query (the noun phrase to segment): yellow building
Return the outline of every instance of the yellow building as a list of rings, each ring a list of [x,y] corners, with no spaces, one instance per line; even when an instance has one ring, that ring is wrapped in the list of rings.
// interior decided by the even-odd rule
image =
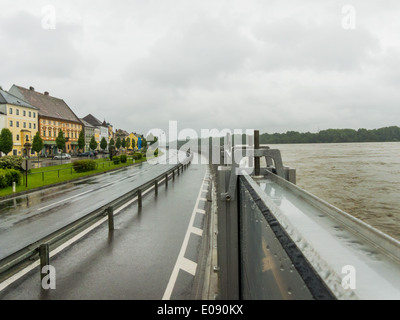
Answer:
[[[80,132],[83,130],[83,126],[80,120],[66,103],[62,99],[50,96],[49,92],[39,93],[32,86],[28,89],[19,86],[13,85],[9,92],[15,96],[28,102],[33,106],[38,107],[39,121],[39,130],[44,143],[44,147],[42,151],[42,155],[47,156],[53,156],[64,151],[57,149],[56,140],[60,130],[62,130],[66,139],[65,152],[72,154],[76,154],[78,151],[78,141]]]
[[[131,143],[132,146],[132,142],[134,139],[135,143],[135,149],[139,148],[138,147],[138,138],[134,133],[130,133],[129,136]]]
[[[27,156],[25,145],[27,143],[32,144],[33,138],[36,134],[38,130],[39,109],[17,97],[5,91],[0,88],[0,131],[4,128],[8,128],[11,132],[13,136],[13,146],[12,155],[21,156]],[[31,150],[29,156],[35,155],[35,151]]]

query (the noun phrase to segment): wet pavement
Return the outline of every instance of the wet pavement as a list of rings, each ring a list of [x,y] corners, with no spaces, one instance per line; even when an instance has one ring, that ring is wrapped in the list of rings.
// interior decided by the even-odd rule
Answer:
[[[200,299],[201,288],[195,286],[201,271],[198,267],[201,244],[205,235],[206,216],[208,181],[207,165],[192,165],[166,187],[160,185],[157,197],[152,190],[144,197],[142,210],[138,211],[136,201],[115,214],[115,230],[110,233],[106,222],[88,233],[52,258],[50,263],[56,269],[56,290],[45,290],[41,288],[39,269],[35,268],[0,292],[0,299],[6,300],[27,299],[58,299],[62,300],[75,299],[119,299],[139,300],[182,299]],[[73,192],[64,196],[69,200],[42,203],[41,201],[29,206],[30,210],[48,206],[40,215],[40,224],[46,222],[49,226],[55,224],[64,224],[68,220],[73,220],[90,210],[96,205],[101,205],[106,197],[108,202],[118,195],[113,191],[120,188],[135,187],[135,182],[155,176],[168,165],[157,165],[141,174],[134,170],[125,172],[125,177],[118,176],[118,188],[114,185],[102,186],[107,180],[94,184],[99,191],[93,194],[88,190],[77,187],[79,192],[89,192],[75,198]],[[32,227],[28,217],[15,224],[21,232],[28,232]],[[18,234],[14,233],[10,238],[18,239]],[[63,194],[61,189],[53,194]],[[3,228],[0,238],[6,233]],[[49,233],[47,228],[44,233]],[[58,214],[64,212],[69,214]]]

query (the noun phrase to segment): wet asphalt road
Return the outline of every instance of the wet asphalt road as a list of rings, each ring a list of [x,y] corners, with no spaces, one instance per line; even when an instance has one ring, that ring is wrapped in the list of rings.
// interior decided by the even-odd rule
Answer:
[[[77,182],[73,182],[51,189],[37,192],[0,202],[0,259],[5,257],[57,230],[71,222],[108,203],[147,181],[161,174],[175,165],[171,164],[157,164],[143,163],[137,166],[129,167],[121,171],[109,173]]]
[[[56,290],[43,290],[40,285],[39,268],[35,269],[0,292],[0,299],[6,300],[23,299],[119,299],[140,300],[179,299],[198,299],[201,288],[194,287],[195,277],[199,275],[198,265],[200,248],[204,236],[208,183],[207,166],[193,164],[165,188],[161,186],[156,197],[152,191],[144,198],[142,210],[138,211],[136,202],[117,213],[115,217],[115,229],[111,234],[108,230],[108,224],[104,223],[52,258],[51,263],[56,269]],[[47,223],[48,228],[36,235],[49,233],[49,229],[58,227],[88,212],[105,201],[117,196],[116,189],[131,187],[136,183],[157,175],[169,165],[157,165],[150,168],[144,165],[140,168],[133,168],[117,174],[118,188],[104,177],[89,187],[97,191],[93,193],[89,191],[87,183],[73,187],[69,193],[58,190],[48,197],[53,199],[26,204],[25,213],[28,217],[14,223],[12,229],[19,232],[7,232],[4,228],[8,219],[2,220],[0,238],[17,239],[23,237],[29,243],[33,238],[23,236],[39,224]],[[31,210],[41,212],[29,216]]]

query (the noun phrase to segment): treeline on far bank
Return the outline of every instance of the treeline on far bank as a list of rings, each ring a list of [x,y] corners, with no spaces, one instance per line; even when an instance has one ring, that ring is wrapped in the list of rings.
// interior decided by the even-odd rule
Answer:
[[[400,141],[400,127],[394,126],[393,126],[370,130],[366,129],[360,129],[356,130],[352,129],[329,129],[320,131],[317,133],[312,133],[308,132],[304,133],[300,133],[295,131],[289,131],[285,133],[278,133],[270,134],[266,133],[260,135],[260,144],[278,144],[301,143],[339,143],[362,142],[389,142]]]

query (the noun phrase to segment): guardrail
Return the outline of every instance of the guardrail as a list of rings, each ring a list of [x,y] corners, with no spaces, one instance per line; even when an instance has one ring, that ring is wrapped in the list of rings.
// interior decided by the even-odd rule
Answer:
[[[191,163],[193,157],[193,153],[184,160],[173,168],[161,174],[155,178],[128,192],[118,198],[75,221],[39,240],[12,254],[0,261],[0,283],[9,278],[35,261],[40,260],[41,270],[45,266],[49,265],[49,253],[59,247],[64,243],[102,219],[108,216],[108,227],[111,232],[114,228],[114,211],[118,208],[137,197],[138,208],[142,208],[142,200],[144,192],[154,187],[156,195],[158,191],[159,184],[164,181],[166,188],[170,179],[175,180],[175,175],[179,176]]]

